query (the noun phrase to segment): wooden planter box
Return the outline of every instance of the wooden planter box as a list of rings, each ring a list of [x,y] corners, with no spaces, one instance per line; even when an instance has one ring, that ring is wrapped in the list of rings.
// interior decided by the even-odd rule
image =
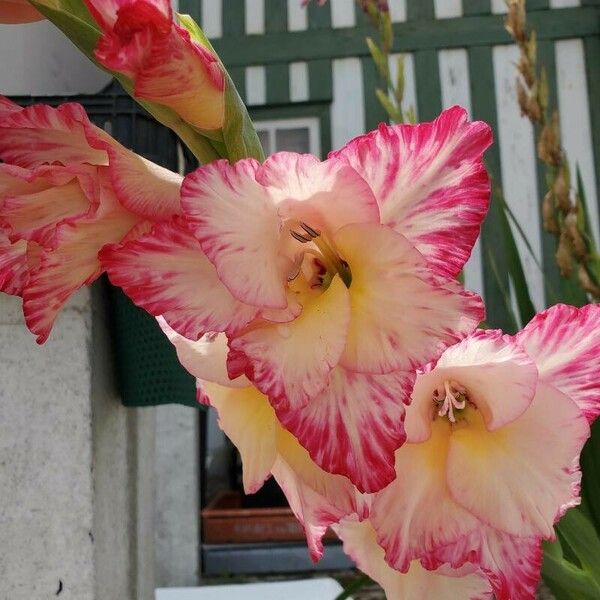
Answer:
[[[289,507],[242,508],[242,496],[240,492],[230,491],[219,494],[202,512],[202,543],[213,544],[305,541],[305,536],[304,530]],[[337,539],[334,533],[329,530],[324,539]]]

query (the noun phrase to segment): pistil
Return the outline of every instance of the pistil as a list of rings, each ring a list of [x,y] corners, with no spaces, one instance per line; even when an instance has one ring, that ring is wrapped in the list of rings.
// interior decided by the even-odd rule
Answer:
[[[442,417],[447,416],[449,421],[452,423],[456,423],[455,410],[461,411],[466,407],[467,399],[467,394],[465,389],[455,382],[446,380],[444,383],[444,388],[443,393],[445,393],[444,399],[440,401],[440,390],[434,390],[434,401],[439,407],[438,415]]]

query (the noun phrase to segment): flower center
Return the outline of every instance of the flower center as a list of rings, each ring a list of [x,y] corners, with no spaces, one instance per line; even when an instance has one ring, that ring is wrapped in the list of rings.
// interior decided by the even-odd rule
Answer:
[[[464,410],[468,403],[471,404],[468,397],[467,391],[463,386],[452,380],[445,380],[443,385],[433,391],[433,401],[438,410],[439,417],[447,417],[451,423],[456,423],[456,414]]]
[[[320,231],[303,222],[297,222],[297,226],[302,229],[302,233],[290,228],[290,235],[296,240],[302,244],[311,244],[311,247],[305,252],[315,255],[331,276],[338,274],[347,287],[351,287],[352,275],[349,266],[339,255],[332,242],[327,239]]]

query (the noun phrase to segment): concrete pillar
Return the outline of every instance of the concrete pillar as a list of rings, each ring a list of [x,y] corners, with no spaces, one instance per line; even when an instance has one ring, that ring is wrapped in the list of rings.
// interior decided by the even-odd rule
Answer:
[[[157,587],[181,587],[197,585],[199,580],[199,442],[198,434],[199,416],[196,408],[178,405],[157,406],[156,413],[156,447],[155,452],[156,520],[155,537],[156,583]]]
[[[155,409],[126,409],[121,405],[114,382],[104,306],[98,289],[82,291],[61,314],[51,337],[43,347],[38,347],[23,324],[18,299],[0,295],[0,580],[4,596],[13,600],[59,597],[68,600],[152,600],[154,591],[154,454]]]

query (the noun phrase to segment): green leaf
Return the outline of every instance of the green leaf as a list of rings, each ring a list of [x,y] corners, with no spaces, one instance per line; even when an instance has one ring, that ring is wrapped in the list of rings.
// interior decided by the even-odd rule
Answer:
[[[595,526],[596,531],[600,531],[600,420],[597,420],[592,426],[591,431],[591,435],[583,449],[581,456],[581,466],[583,474],[582,481],[582,493],[583,503]]]
[[[372,58],[381,77],[386,80],[389,80],[389,70],[387,58],[381,49],[375,43],[371,37],[367,37],[366,40],[367,45]]]
[[[379,88],[375,89],[375,93],[380,103],[384,109],[388,114],[390,120],[397,123],[401,122],[401,116],[398,110],[384,91]]]
[[[366,585],[373,582],[367,575],[361,575],[345,588],[334,600],[346,600],[355,592],[361,589]]]
[[[597,589],[590,575],[558,556],[555,547],[556,545],[561,546],[559,541],[552,543],[544,542],[544,559],[542,567],[542,577],[544,582],[550,589],[554,595],[559,600],[597,600],[599,591]]]
[[[513,329],[516,332],[519,328],[518,321],[513,309],[509,291],[505,288],[499,272],[498,266],[494,257],[489,249],[486,254],[485,258],[491,269],[498,286],[501,292],[503,301]]]
[[[587,202],[585,190],[579,166],[577,165],[576,169],[577,189],[577,195],[579,200],[578,224],[581,231],[584,232],[586,241],[591,254],[596,254],[596,251],[594,239],[590,226],[589,211],[587,206]]]
[[[596,582],[600,592],[600,540],[592,522],[588,518],[581,509],[573,508],[565,514],[556,526],[556,530],[569,546],[584,570],[588,572]]]
[[[499,192],[495,199],[499,208],[498,212],[503,238],[509,274],[513,283],[519,314],[521,326],[523,326],[531,320],[535,315],[536,311],[531,299],[521,259],[508,218],[506,208],[506,202]]]
[[[405,90],[405,55],[399,55],[397,59],[397,71],[394,92],[397,104],[400,106],[403,102]]]

